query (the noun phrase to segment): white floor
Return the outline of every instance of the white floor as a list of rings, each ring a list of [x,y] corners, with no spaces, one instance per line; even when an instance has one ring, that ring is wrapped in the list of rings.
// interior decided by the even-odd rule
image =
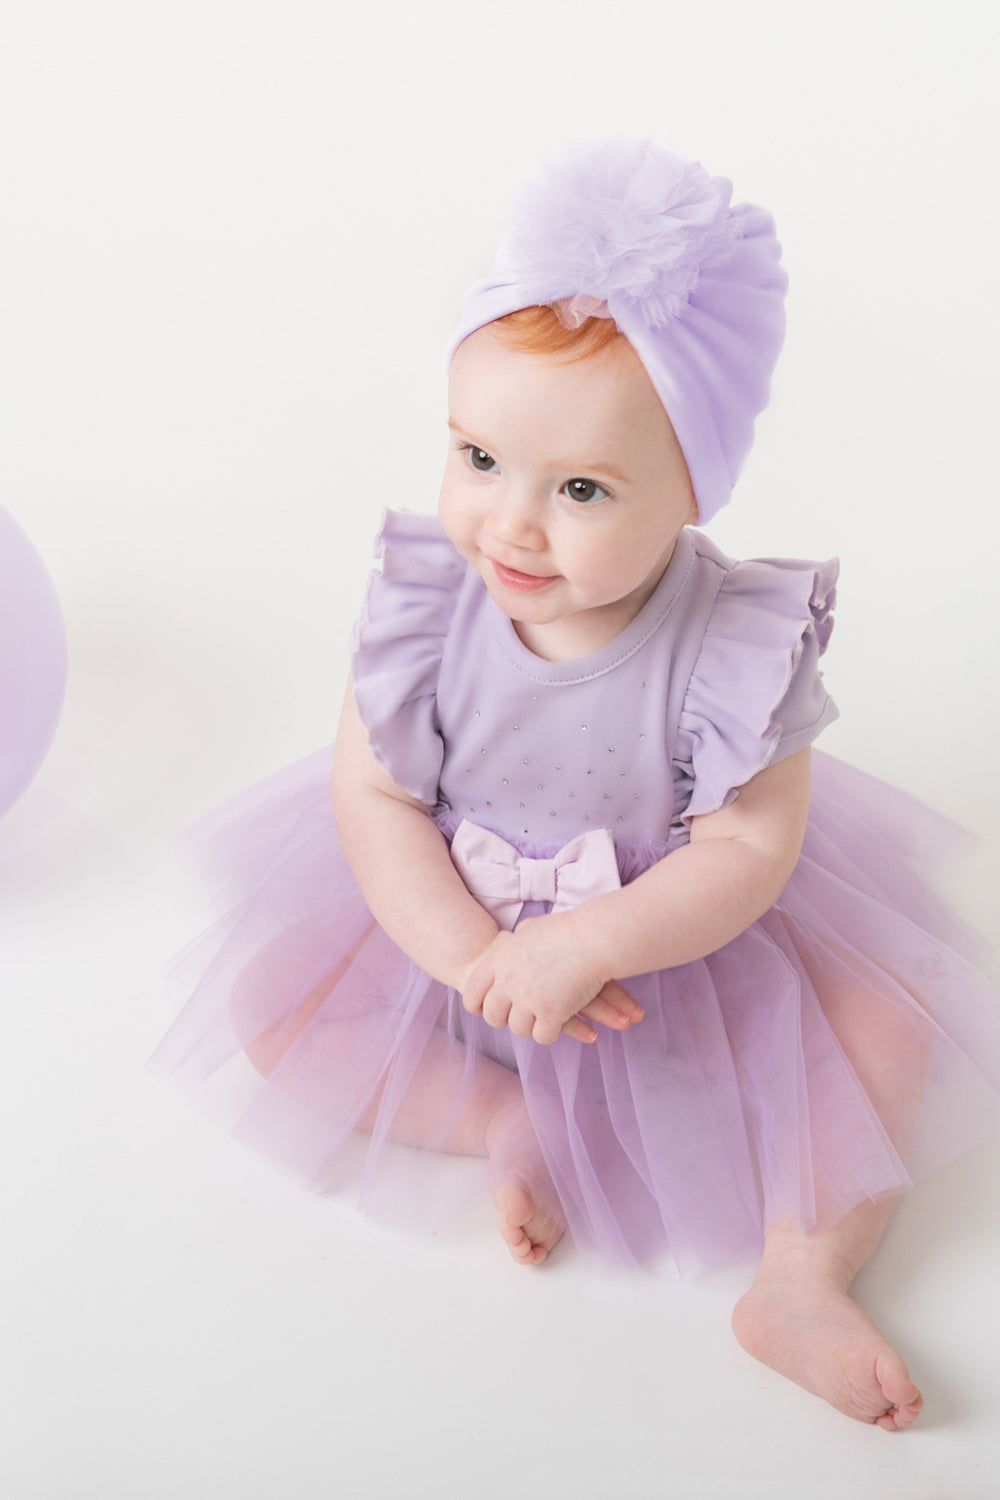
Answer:
[[[169,1016],[150,979],[151,955],[167,948],[188,916],[169,866],[132,835],[98,833],[56,789],[73,723],[60,751],[4,822],[0,866],[3,894],[6,1141],[17,1143],[5,1185],[5,1439],[0,1456],[0,1491],[7,1500],[268,1500],[274,1496],[546,1496],[769,1500],[782,1495],[872,1500],[993,1500],[1000,1461],[997,1266],[1000,1251],[999,1144],[984,1148],[903,1201],[858,1297],[903,1349],[927,1396],[927,1411],[915,1429],[899,1437],[853,1424],[746,1358],[728,1334],[728,1311],[746,1279],[736,1274],[680,1285],[669,1268],[608,1282],[584,1273],[568,1249],[536,1272],[513,1266],[493,1233],[489,1208],[422,1240],[387,1237],[335,1202],[305,1194],[223,1137],[215,1125],[142,1065]]]

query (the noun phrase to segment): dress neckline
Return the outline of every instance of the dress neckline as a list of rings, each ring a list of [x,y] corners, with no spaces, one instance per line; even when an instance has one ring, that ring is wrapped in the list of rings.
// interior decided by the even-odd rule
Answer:
[[[696,541],[692,531],[685,527],[679,533],[671,559],[650,598],[629,624],[612,640],[596,651],[580,657],[564,660],[550,661],[536,655],[520,639],[512,621],[499,607],[482,584],[493,632],[505,659],[523,675],[533,681],[556,684],[566,684],[587,681],[611,671],[637,652],[660,627],[664,619],[682,593],[696,556]]]

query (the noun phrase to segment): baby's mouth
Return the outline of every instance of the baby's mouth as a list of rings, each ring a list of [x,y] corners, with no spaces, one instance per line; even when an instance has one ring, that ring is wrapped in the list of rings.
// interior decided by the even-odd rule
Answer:
[[[542,576],[525,573],[508,567],[491,558],[491,564],[500,582],[506,587],[521,592],[533,592],[544,588],[556,581],[558,575]]]

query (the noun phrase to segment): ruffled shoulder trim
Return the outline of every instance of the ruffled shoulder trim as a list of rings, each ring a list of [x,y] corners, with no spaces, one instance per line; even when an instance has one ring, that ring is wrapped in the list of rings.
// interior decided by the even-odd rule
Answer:
[[[403,791],[430,806],[436,803],[444,749],[436,709],[436,691],[443,647],[466,566],[435,517],[387,510],[376,543],[377,568],[370,577],[352,640],[352,677],[357,708],[377,761]]]
[[[820,563],[761,558],[728,566],[689,681],[680,721],[675,761],[684,800],[681,815],[684,821],[729,806],[742,786],[765,767],[810,744],[839,713],[823,685],[819,662],[830,639],[839,565],[836,560]]]

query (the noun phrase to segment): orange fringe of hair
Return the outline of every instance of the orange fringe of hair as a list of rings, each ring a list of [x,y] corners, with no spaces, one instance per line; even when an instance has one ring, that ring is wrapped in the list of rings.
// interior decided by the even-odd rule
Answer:
[[[596,357],[608,350],[623,337],[612,318],[588,317],[575,329],[564,328],[553,308],[547,305],[535,305],[521,309],[497,319],[490,325],[505,346],[517,351],[573,361]]]

